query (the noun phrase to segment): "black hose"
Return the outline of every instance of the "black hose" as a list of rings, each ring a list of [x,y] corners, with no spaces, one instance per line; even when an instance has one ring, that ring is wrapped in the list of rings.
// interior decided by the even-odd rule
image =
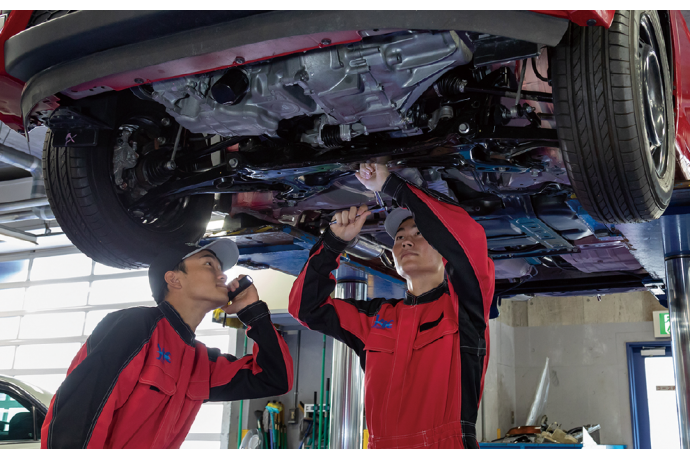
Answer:
[[[548,83],[549,80],[548,79],[543,77],[538,71],[536,66],[536,62],[535,58],[533,58],[531,59],[532,67],[533,71],[536,77],[540,80]]]

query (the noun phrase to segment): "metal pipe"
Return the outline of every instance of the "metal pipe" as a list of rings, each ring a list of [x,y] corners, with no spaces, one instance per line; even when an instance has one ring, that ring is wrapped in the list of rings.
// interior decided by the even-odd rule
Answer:
[[[363,414],[364,398],[363,373],[358,355],[351,349],[336,339],[333,343],[332,381],[330,400],[330,448],[339,449],[362,449]],[[362,300],[367,298],[367,278],[365,272],[342,264],[336,271],[337,283],[335,291],[335,298]]]
[[[367,260],[378,258],[384,253],[387,248],[383,245],[377,242],[368,239],[361,236],[357,236],[350,242],[345,250],[345,252],[359,258]]]
[[[665,258],[667,295],[668,305],[669,310],[676,390],[676,398],[678,414],[680,441],[680,447],[684,449],[690,449],[690,382],[690,215],[671,215],[662,217],[661,221]]]
[[[4,214],[0,214],[0,224],[2,223],[15,222],[39,219],[33,212],[29,211],[21,211],[19,212]]]
[[[319,416],[318,422],[317,445],[317,449],[322,449],[322,444],[323,432],[325,425],[323,421],[324,413],[323,407],[324,405],[324,392],[325,370],[326,339],[326,335],[324,333],[323,337],[322,358],[322,368],[321,372],[320,393]]]
[[[15,149],[4,144],[0,144],[0,161],[25,170],[31,173],[33,180],[31,195],[32,199],[45,196],[45,187],[43,179],[42,163],[40,159],[29,154]]]
[[[48,198],[32,198],[34,199],[23,200],[11,202],[0,203],[0,213],[4,213],[12,211],[16,211],[30,209],[37,207],[45,206],[49,205]]]

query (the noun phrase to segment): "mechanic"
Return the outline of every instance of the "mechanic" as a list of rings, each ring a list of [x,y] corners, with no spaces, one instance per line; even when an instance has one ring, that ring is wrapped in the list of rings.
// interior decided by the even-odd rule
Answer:
[[[289,305],[289,312],[308,328],[322,332],[346,344],[358,354],[365,372],[365,409],[369,434],[369,448],[478,448],[475,426],[488,358],[488,317],[494,290],[494,266],[488,254],[485,232],[457,203],[436,192],[418,187],[395,174],[390,174],[385,165],[362,164],[356,176],[368,190],[389,194],[400,206],[386,218],[385,228],[394,240],[393,252],[396,270],[408,282],[405,300],[342,300],[330,298],[337,281],[329,274],[338,267],[340,254],[360,231],[370,211],[364,206],[336,213],[334,221],[311,251],[310,257],[292,288]]]
[[[236,264],[240,252],[231,240],[218,240],[198,249],[182,244],[158,255],[148,270],[150,286],[158,307],[135,307],[111,313],[100,322],[72,362],[66,378],[52,399],[41,433],[41,448],[180,448],[203,402],[208,401],[226,401],[275,396],[291,391],[293,378],[293,363],[286,344],[271,322],[268,306],[260,300],[256,289],[252,284],[228,305],[228,292],[238,289],[240,276],[226,286],[227,276],[222,272]],[[236,315],[247,327],[247,335],[255,341],[253,353],[238,359],[195,340],[195,331],[207,313],[224,305],[224,312]]]

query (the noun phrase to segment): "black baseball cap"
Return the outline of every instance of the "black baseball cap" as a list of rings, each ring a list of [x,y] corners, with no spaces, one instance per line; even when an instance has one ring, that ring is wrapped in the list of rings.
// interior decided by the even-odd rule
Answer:
[[[208,244],[201,246],[182,243],[168,247],[156,257],[149,267],[148,274],[149,282],[154,300],[158,303],[162,302],[164,298],[164,294],[167,283],[164,278],[165,274],[173,269],[183,260],[201,251],[207,250],[213,253],[219,260],[223,269],[226,270],[234,266],[237,262],[239,258],[239,251],[237,245],[231,239],[218,239]]]

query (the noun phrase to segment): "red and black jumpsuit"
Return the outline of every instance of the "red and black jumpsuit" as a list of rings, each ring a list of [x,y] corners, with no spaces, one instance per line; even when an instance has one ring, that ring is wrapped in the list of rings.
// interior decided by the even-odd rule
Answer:
[[[404,300],[375,299],[366,301],[332,299],[330,295],[336,284],[332,271],[339,266],[339,256],[348,244],[328,230],[311,251],[309,259],[292,288],[289,301],[289,313],[310,329],[320,331],[348,345],[358,354],[365,373],[365,406],[370,448],[478,448],[475,426],[489,354],[488,316],[494,290],[494,266],[488,255],[485,231],[456,203],[435,192],[419,188],[392,173],[383,186],[383,191],[412,212],[418,229],[428,242],[443,256],[445,279],[439,286],[419,296],[408,294]]]
[[[41,448],[180,448],[203,402],[208,401],[227,401],[274,396],[290,391],[293,379],[293,364],[287,345],[272,323],[267,305],[259,300],[237,313],[238,317],[247,327],[247,336],[255,341],[253,354],[238,358],[206,346],[195,339],[195,335],[171,304],[164,301],[156,307],[138,307],[121,310],[108,315],[100,322],[72,362],[66,378],[52,400],[41,431]]]

